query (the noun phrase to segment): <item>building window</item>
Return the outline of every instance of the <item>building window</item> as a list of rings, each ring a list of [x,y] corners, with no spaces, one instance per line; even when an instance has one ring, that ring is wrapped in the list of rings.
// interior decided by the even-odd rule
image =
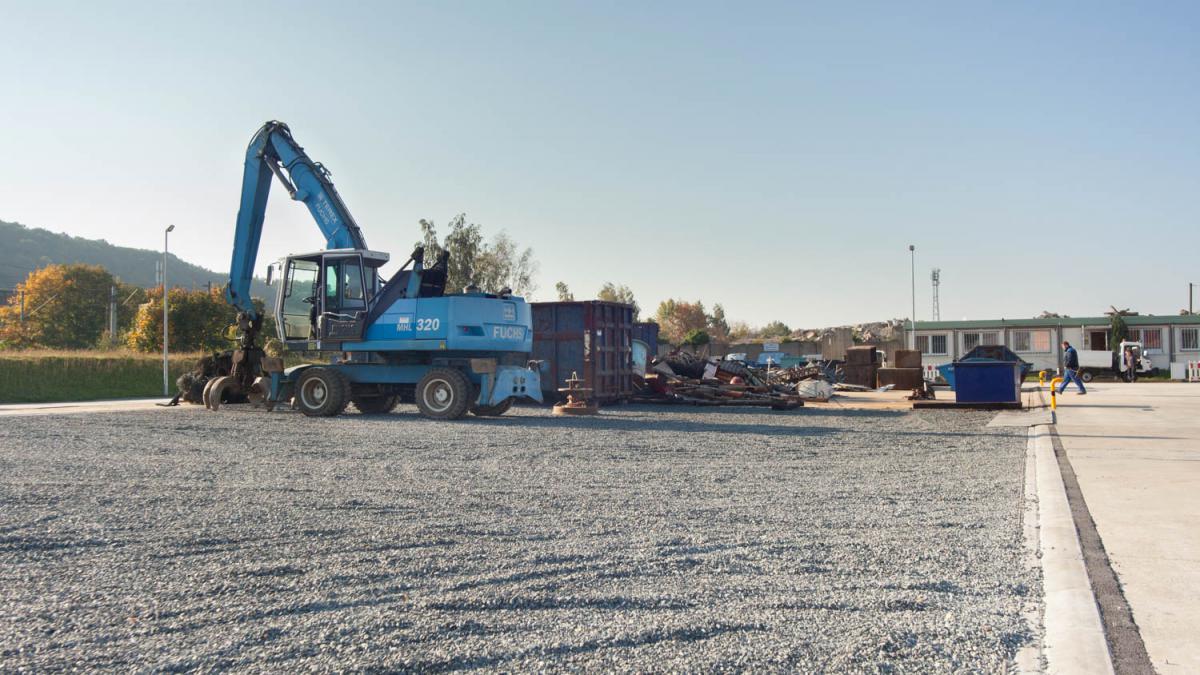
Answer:
[[[1013,332],[1013,351],[1020,353],[1050,353],[1050,330],[1018,330]]]
[[[999,344],[999,334],[996,332],[968,332],[962,334],[963,340],[963,351],[967,352],[981,345],[990,346]]]
[[[917,335],[915,339],[916,348],[924,355],[945,355],[949,353],[947,347],[948,343],[947,335],[943,334],[936,334],[934,335]]]
[[[1129,329],[1129,340],[1142,343],[1143,348],[1146,352],[1153,350],[1158,351],[1162,351],[1162,333],[1161,329],[1154,328],[1150,329]]]
[[[1182,351],[1200,351],[1200,328],[1183,328],[1180,332],[1181,341],[1180,341]]]
[[[944,355],[948,353],[947,344],[948,340],[945,334],[931,336],[931,355]]]

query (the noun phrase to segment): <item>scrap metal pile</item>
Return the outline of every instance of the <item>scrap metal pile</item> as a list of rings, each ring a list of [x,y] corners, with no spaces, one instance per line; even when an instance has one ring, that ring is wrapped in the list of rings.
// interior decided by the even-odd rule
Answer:
[[[841,361],[835,360],[824,360],[820,361],[810,361],[805,364],[784,368],[777,368],[769,370],[761,369],[755,371],[768,379],[773,384],[787,384],[794,385],[800,382],[810,380],[823,380],[832,384],[840,383],[844,378]]]
[[[787,384],[769,382],[760,373],[739,362],[698,357],[683,351],[653,359],[642,382],[635,381],[635,401],[661,403],[672,403],[711,406],[762,406],[780,410],[790,410],[803,405],[803,399]]]

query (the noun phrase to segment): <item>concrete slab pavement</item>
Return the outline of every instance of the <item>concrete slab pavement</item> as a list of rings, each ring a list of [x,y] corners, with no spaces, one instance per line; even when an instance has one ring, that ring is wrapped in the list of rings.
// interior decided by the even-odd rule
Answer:
[[[168,402],[169,396],[149,399],[123,399],[92,401],[48,403],[14,404],[0,405],[0,416],[61,414],[154,409],[158,404]]]
[[[1200,673],[1200,384],[1155,382],[1135,384],[1092,382],[1085,397],[1069,392],[1059,398],[1057,430],[1112,566],[1117,575],[1153,665],[1159,673]]]

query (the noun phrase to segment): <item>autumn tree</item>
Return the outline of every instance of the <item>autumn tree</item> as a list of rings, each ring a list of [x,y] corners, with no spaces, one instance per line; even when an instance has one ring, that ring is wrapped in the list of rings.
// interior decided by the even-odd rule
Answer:
[[[111,273],[96,265],[70,264],[47,266],[32,272],[0,310],[0,344],[11,347],[31,347],[36,346],[69,349],[93,347],[107,327],[112,288],[119,285]],[[24,317],[22,321],[21,299],[23,291]]]
[[[531,248],[522,249],[505,232],[501,231],[495,235],[490,243],[486,245],[477,258],[475,266],[475,283],[482,289],[495,292],[508,287],[515,295],[528,296],[538,288],[534,278],[538,268]]]
[[[660,335],[667,343],[676,345],[682,344],[689,331],[696,330],[704,330],[709,322],[701,302],[692,303],[680,300],[668,299],[659,304],[656,314],[656,320],[660,327]]]
[[[632,309],[633,321],[638,321],[640,317],[640,307],[635,299],[633,292],[628,286],[622,285],[618,286],[610,282],[605,282],[597,294],[597,299],[609,302],[613,302],[631,305]]]
[[[96,344],[99,348],[110,349],[119,347],[123,345],[128,331],[132,326],[137,314],[139,306],[146,301],[147,290],[139,286],[123,283],[118,278],[116,282],[117,328],[116,334],[110,333],[107,323]]]
[[[230,344],[226,337],[226,330],[235,323],[237,310],[226,302],[222,290],[217,288],[194,290],[171,288],[169,295],[169,338],[171,351],[211,351],[229,348]],[[147,290],[147,301],[139,306],[136,317],[126,339],[127,345],[134,350],[153,352],[162,350],[162,288]],[[261,300],[255,300],[259,306],[261,312]]]
[[[752,336],[754,332],[750,325],[746,322],[742,321],[735,321],[729,325],[729,330],[728,335],[730,340],[743,340]]]
[[[714,304],[712,312],[708,315],[706,331],[711,337],[712,340],[718,342],[727,342],[730,337],[730,327],[727,321],[722,304]]]
[[[507,287],[517,295],[528,296],[537,288],[535,278],[538,268],[531,248],[521,249],[517,243],[503,231],[496,234],[490,242],[485,241],[481,227],[474,223],[467,223],[465,214],[460,214],[449,220],[445,237],[439,243],[437,227],[431,220],[419,220],[426,264],[432,264],[443,250],[449,252],[446,287],[449,292],[457,292],[472,284],[486,291],[495,292]]]

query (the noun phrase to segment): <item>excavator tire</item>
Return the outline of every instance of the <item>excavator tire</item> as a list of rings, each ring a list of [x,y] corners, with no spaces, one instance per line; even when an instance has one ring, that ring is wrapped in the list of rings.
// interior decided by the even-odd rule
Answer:
[[[490,417],[501,416],[511,408],[514,400],[510,397],[505,399],[496,405],[477,405],[472,407],[471,411],[474,415],[484,417]]]
[[[352,402],[356,409],[363,414],[383,414],[391,412],[399,402],[399,397],[393,394],[390,395],[359,396],[352,398]]]
[[[424,375],[416,386],[416,403],[421,414],[427,418],[445,420],[459,419],[466,415],[472,403],[473,385],[461,371],[451,368],[433,368]]]
[[[295,386],[294,406],[307,416],[336,416],[343,411],[350,399],[350,384],[346,377],[336,370],[319,366],[308,368],[301,373]]]

